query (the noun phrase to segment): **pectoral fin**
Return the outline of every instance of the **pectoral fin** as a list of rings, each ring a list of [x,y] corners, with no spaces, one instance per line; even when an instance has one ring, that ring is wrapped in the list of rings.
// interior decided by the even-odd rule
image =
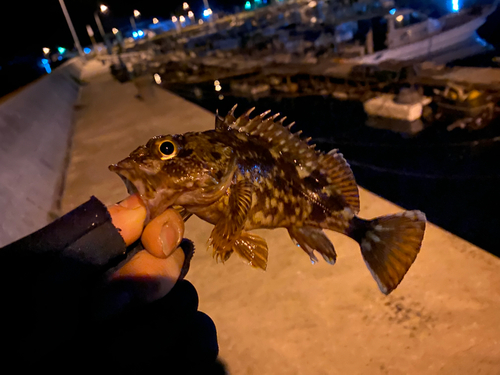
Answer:
[[[248,216],[252,203],[252,196],[253,184],[247,181],[242,180],[233,185],[229,190],[229,199],[228,206],[226,210],[226,215],[215,225],[210,238],[210,245],[214,247],[214,252],[226,252],[231,250],[235,242],[240,236]]]
[[[333,245],[321,229],[310,227],[305,227],[295,228],[293,227],[288,229],[290,237],[309,255],[312,262],[314,263],[318,261],[314,253],[315,250],[319,252],[328,263],[335,264],[336,258],[337,256]]]
[[[251,267],[260,268],[266,270],[267,266],[268,250],[266,241],[260,237],[256,235],[247,232],[243,232],[240,236],[234,243],[232,250],[246,260]]]

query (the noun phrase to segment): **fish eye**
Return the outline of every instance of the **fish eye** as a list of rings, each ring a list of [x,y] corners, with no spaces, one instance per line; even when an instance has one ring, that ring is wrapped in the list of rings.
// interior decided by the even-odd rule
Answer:
[[[167,160],[174,157],[177,153],[178,149],[175,143],[170,140],[166,140],[164,141],[163,141],[159,144],[158,149],[161,155],[161,159],[163,160]]]

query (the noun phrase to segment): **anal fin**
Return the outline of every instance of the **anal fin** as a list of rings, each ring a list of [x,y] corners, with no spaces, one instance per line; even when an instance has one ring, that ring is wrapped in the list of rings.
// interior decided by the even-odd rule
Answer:
[[[325,261],[332,265],[335,264],[337,256],[333,245],[321,229],[310,227],[305,227],[295,228],[288,228],[289,235],[310,257],[311,261],[314,263],[318,261],[314,253],[315,250],[321,254]]]
[[[239,255],[249,263],[252,267],[259,268],[266,270],[267,266],[268,253],[268,249],[266,241],[260,237],[256,235],[246,232],[242,232],[240,236],[234,243],[232,250]]]

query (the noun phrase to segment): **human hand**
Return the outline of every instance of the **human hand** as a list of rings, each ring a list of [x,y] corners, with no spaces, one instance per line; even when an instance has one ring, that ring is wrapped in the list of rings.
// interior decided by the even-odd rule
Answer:
[[[169,209],[154,219],[144,228],[144,222],[146,218],[146,209],[137,195],[133,195],[119,203],[108,207],[113,223],[128,246],[132,244],[140,238],[144,248],[135,254],[125,263],[107,277],[108,286],[97,309],[103,309],[102,314],[107,315],[118,312],[131,303],[152,302],[165,296],[173,287],[181,274],[183,266],[189,267],[189,259],[185,263],[186,255],[180,245],[184,231],[184,223],[180,215],[174,209]],[[184,276],[188,269],[184,269]]]
[[[145,207],[137,196],[131,196],[125,200],[108,208],[113,223],[128,246],[133,243],[140,237],[145,249],[134,254],[131,259],[110,274],[107,281],[107,292],[103,295],[111,297],[97,306],[108,306],[103,310],[108,314],[104,329],[98,333],[105,336],[105,340],[94,340],[94,343],[105,343],[103,347],[98,344],[92,349],[95,357],[101,356],[98,361],[103,366],[115,370],[121,369],[141,373],[159,370],[174,374],[222,373],[216,360],[218,352],[217,336],[213,322],[207,315],[198,311],[198,298],[195,288],[187,280],[181,280],[187,272],[193,249],[191,242],[179,248],[184,230],[184,223],[177,211],[170,209],[154,219],[141,231],[146,215]],[[123,361],[123,348],[134,346],[133,360]]]
[[[0,312],[4,324],[0,326],[0,337],[10,345],[0,355],[4,364],[15,363],[17,367],[61,369],[107,367],[111,369],[155,369],[158,365],[163,366],[165,358],[173,364],[212,364],[218,352],[215,328],[210,318],[198,311],[198,296],[193,286],[185,280],[175,283],[187,273],[185,254],[192,255],[192,247],[186,246],[186,253],[177,247],[183,235],[183,222],[175,211],[168,211],[153,220],[142,231],[146,214],[137,197],[129,197],[119,205],[108,208],[113,224],[109,222],[101,204],[95,198],[48,226],[0,250],[0,261],[5,270],[0,274],[0,289],[4,308]],[[113,226],[118,228],[127,246],[141,237],[146,247],[104,275],[109,258],[124,251]],[[123,355],[131,351],[131,356]]]

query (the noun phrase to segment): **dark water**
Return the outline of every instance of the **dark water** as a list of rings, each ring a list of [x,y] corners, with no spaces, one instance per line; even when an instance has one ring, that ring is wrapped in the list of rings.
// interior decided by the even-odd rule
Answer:
[[[392,132],[370,128],[365,125],[366,119],[361,103],[340,101],[325,97],[317,96],[297,98],[269,98],[253,100],[226,95],[219,100],[220,93],[213,93],[213,84],[209,83],[205,86],[199,86],[203,93],[202,99],[194,95],[194,87],[185,85],[168,88],[215,113],[217,109],[224,115],[235,103],[239,105],[239,113],[251,107],[256,106],[255,114],[270,109],[275,113],[279,112],[297,123],[293,130],[303,130],[303,136],[311,136],[320,149],[327,151],[333,148],[339,148],[351,165],[359,185],[407,209],[419,209],[425,212],[430,221],[500,257],[500,241],[497,235],[497,214],[500,210],[500,121],[472,134],[462,131],[447,132],[444,128],[430,127],[416,137],[406,138]]]
[[[45,68],[40,64],[41,58],[35,55],[29,55],[16,58],[14,60],[6,62],[0,62],[0,97],[4,96],[12,92],[25,86],[43,76],[47,74]],[[66,61],[68,60],[66,58],[50,63],[51,70],[55,69]]]
[[[27,63],[27,64],[5,65],[1,67],[0,72],[0,97],[4,96],[33,81],[42,76],[45,72],[40,69],[35,65]]]

